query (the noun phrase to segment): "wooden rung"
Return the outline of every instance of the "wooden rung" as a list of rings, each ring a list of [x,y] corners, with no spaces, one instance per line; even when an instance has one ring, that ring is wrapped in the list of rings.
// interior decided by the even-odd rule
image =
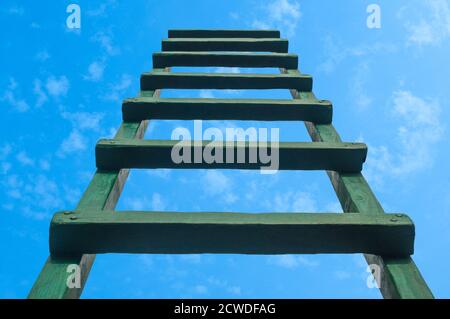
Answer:
[[[311,91],[313,82],[311,76],[303,74],[259,74],[227,73],[172,73],[156,71],[152,72],[141,74],[141,91],[150,91],[158,89],[293,89],[301,91]]]
[[[237,67],[260,68],[273,68],[298,69],[298,56],[293,54],[279,53],[262,54],[248,53],[225,53],[203,52],[158,52],[153,54],[153,68],[160,68],[180,66],[193,67],[209,67],[213,66],[222,67]]]
[[[332,104],[328,101],[319,101],[287,99],[280,100],[272,99],[192,99],[170,98],[155,98],[140,97],[125,100],[122,105],[123,120],[127,122],[136,122],[149,119],[167,119],[190,120],[196,119],[209,120],[250,120],[273,121],[307,121],[320,124],[326,124],[331,123],[332,117]]]
[[[280,38],[280,31],[276,30],[202,30],[200,29],[194,30],[176,29],[168,30],[168,37],[171,38]]]
[[[229,169],[258,169],[274,164],[276,160],[274,153],[276,149],[270,149],[270,142],[267,148],[272,157],[270,162],[260,157],[261,151],[254,142],[239,142],[184,141],[192,144],[184,144],[185,148],[177,150],[176,154],[188,149],[190,150],[190,157],[178,164],[173,161],[171,151],[181,141],[169,140],[115,140],[101,139],[96,146],[96,158],[97,168],[101,170],[112,170],[126,168],[203,168],[216,169],[220,168]],[[292,142],[280,142],[278,148],[278,170],[327,170],[345,172],[360,172],[367,153],[366,144],[356,143]],[[222,151],[222,163],[207,163],[202,156],[207,145],[206,154],[210,154],[214,149]],[[238,163],[237,154],[244,154],[245,158]],[[226,157],[227,152],[233,156]]]
[[[272,38],[263,38],[259,39],[245,38],[236,38],[232,39],[220,38],[171,38],[162,40],[162,51],[237,51],[260,52],[269,52],[288,53],[288,42],[286,39]]]
[[[85,254],[116,253],[187,254],[202,253],[257,254],[307,254],[330,253],[363,253],[386,256],[408,256],[413,254],[415,232],[413,223],[409,217],[403,214],[314,213],[193,213],[171,212],[120,212],[100,211],[87,211],[63,212],[55,214],[51,222],[50,233],[50,253],[54,256]]]

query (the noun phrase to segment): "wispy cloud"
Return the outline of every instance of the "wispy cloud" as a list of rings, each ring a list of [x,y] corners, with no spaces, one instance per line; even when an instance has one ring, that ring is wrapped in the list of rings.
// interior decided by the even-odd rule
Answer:
[[[83,76],[84,79],[88,81],[96,82],[100,81],[103,77],[103,75],[105,67],[105,63],[100,61],[94,61],[88,66],[88,70],[87,74]]]
[[[124,95],[129,88],[130,88],[132,84],[132,80],[131,76],[127,74],[123,74],[118,82],[109,85],[109,90],[103,95],[103,99],[111,101],[118,101],[124,98]]]
[[[57,153],[57,156],[62,158],[70,154],[81,151],[85,150],[87,146],[86,147],[87,142],[85,137],[76,129],[73,129],[67,138],[63,140],[61,144]]]
[[[262,6],[262,13],[252,21],[252,27],[258,29],[279,29],[285,32],[287,37],[291,37],[295,35],[298,24],[302,15],[299,2],[292,0],[272,0],[269,2],[265,2]]]
[[[7,103],[15,109],[16,111],[21,112],[25,112],[29,110],[29,105],[25,100],[21,98],[18,92],[18,84],[14,78],[10,78],[10,81],[8,86],[0,100]]]
[[[277,193],[274,198],[274,199],[266,201],[266,207],[272,211],[279,212],[313,212],[317,211],[317,205],[311,194],[306,192],[294,192],[290,192],[282,193]]]
[[[62,117],[70,121],[75,129],[80,130],[89,130],[100,131],[100,123],[104,116],[104,113],[88,112],[77,112],[73,113],[67,112],[63,112]]]
[[[203,176],[203,187],[204,193],[209,196],[218,197],[226,203],[231,204],[237,201],[238,197],[233,191],[233,183],[232,179],[220,171],[216,170],[207,170]]]
[[[399,15],[400,18],[405,21],[404,24],[408,32],[407,39],[407,44],[412,45],[424,46],[427,45],[438,45],[450,37],[450,11],[449,2],[446,0],[429,0],[418,3],[413,2],[407,6],[402,8]],[[419,6],[422,10],[417,10]]]
[[[370,68],[368,62],[360,62],[357,66],[352,80],[350,86],[349,91],[352,97],[354,103],[358,110],[367,110],[372,103],[372,99],[367,92],[365,88],[366,83],[370,73]]]
[[[45,104],[48,100],[48,97],[42,86],[42,84],[41,80],[37,79],[35,79],[33,83],[34,83],[33,92],[36,96],[36,107],[40,107]]]
[[[22,165],[27,166],[34,166],[35,161],[29,157],[25,151],[20,151],[16,157],[16,158]]]
[[[56,98],[58,97],[65,96],[67,95],[70,85],[69,81],[66,76],[61,76],[57,77],[53,76],[50,76],[47,80],[45,86],[47,90],[48,94]]]
[[[161,194],[154,192],[150,198],[147,196],[134,197],[126,199],[126,205],[127,209],[138,211],[150,210],[155,211],[165,211],[167,207],[165,200]]]
[[[336,67],[347,59],[354,58],[363,57],[371,55],[392,53],[398,51],[397,45],[393,44],[378,42],[353,46],[347,45],[332,37],[328,36],[324,38],[324,60],[318,67],[318,72],[322,72],[326,74],[332,73],[336,68]]]
[[[112,56],[120,54],[120,50],[118,47],[114,46],[111,36],[108,35],[104,32],[100,31],[95,34],[92,38],[93,41],[99,43],[100,45],[103,49],[108,55]]]
[[[116,5],[116,0],[108,0],[106,1],[96,8],[94,9],[87,10],[86,14],[89,16],[94,17],[102,17],[106,16],[107,12],[107,9],[110,9],[115,7]]]
[[[444,128],[440,118],[441,108],[439,101],[435,100],[426,100],[416,96],[409,91],[401,90],[394,92],[392,99],[392,113],[393,117],[400,120],[396,135],[397,146],[395,151],[386,146],[379,146],[369,145],[369,154],[365,171],[368,178],[380,184],[386,176],[405,176],[421,170],[431,166],[433,162],[433,146],[443,138]]]
[[[288,269],[294,269],[302,266],[307,267],[315,267],[319,266],[319,262],[312,260],[309,258],[305,256],[289,255],[282,255],[278,256],[272,256],[268,257],[268,263],[274,265]]]

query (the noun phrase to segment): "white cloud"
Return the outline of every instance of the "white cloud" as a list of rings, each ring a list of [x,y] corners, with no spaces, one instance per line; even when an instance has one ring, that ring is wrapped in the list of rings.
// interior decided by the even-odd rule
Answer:
[[[54,97],[65,96],[66,96],[67,93],[69,89],[70,84],[66,76],[60,76],[59,78],[54,76],[51,76],[47,79],[46,84],[47,93]]]
[[[234,194],[233,189],[233,183],[230,178],[220,171],[214,170],[207,170],[203,176],[203,184],[204,192],[208,195],[212,196],[219,197],[227,204],[231,204],[237,201],[238,197]]]
[[[114,84],[111,84],[109,87],[108,93],[103,96],[104,100],[117,101],[122,100],[125,93],[130,87],[132,83],[132,79],[130,75],[124,73],[121,77],[120,81]]]
[[[252,27],[259,29],[270,29],[274,28],[279,29],[285,32],[288,37],[294,36],[297,28],[298,23],[302,15],[300,9],[300,5],[297,1],[293,0],[272,0],[272,1],[263,5],[264,18],[260,18],[254,19],[252,23]]]
[[[449,2],[446,0],[429,0],[421,2],[424,8],[417,9],[419,5],[415,3],[411,6],[402,8],[400,16],[402,19],[405,14],[409,16],[406,19],[405,26],[409,32],[408,36],[407,43],[421,46],[428,45],[438,45],[450,37],[450,11]],[[423,16],[417,21],[411,21],[412,17],[419,13]],[[422,15],[425,11],[426,16]]]
[[[132,198],[127,199],[126,204],[126,205],[130,210],[141,211],[147,210],[158,211],[165,211],[167,206],[161,194],[157,193],[153,193],[150,199],[146,196],[144,196]]]
[[[86,130],[91,129],[89,130],[99,131],[100,127],[100,123],[104,116],[104,113],[75,112],[76,113],[62,112],[62,117],[70,121],[75,129],[82,130]]]
[[[268,263],[271,264],[284,268],[290,269],[294,269],[300,267],[300,266],[311,267],[315,267],[319,266],[319,262],[311,260],[305,256],[291,255],[280,255],[278,256],[272,256],[268,257]]]
[[[363,62],[358,64],[356,71],[350,85],[349,91],[356,106],[360,110],[366,110],[372,104],[372,100],[364,88],[367,80],[369,77],[370,70],[369,66],[367,62]]]
[[[105,50],[108,55],[112,56],[116,55],[120,53],[120,48],[116,47],[113,45],[111,37],[107,35],[103,32],[97,32],[92,38],[93,41],[99,43],[101,47]]]
[[[23,99],[19,97],[18,96],[18,85],[14,78],[10,78],[10,82],[6,90],[0,100],[5,102],[9,104],[16,110],[19,112],[25,112],[29,110],[29,106],[27,102]]]
[[[369,151],[365,173],[369,179],[373,180],[378,184],[382,183],[383,177],[390,176],[405,176],[418,171],[422,170],[431,166],[433,162],[433,154],[434,144],[441,140],[444,132],[444,128],[440,121],[441,108],[439,102],[435,100],[426,100],[414,95],[409,91],[397,91],[393,93],[392,102],[392,112],[393,116],[401,121],[398,127],[396,137],[396,150],[394,151],[385,146],[374,146],[369,144]]]
[[[66,139],[64,139],[57,153],[57,156],[61,157],[65,157],[67,155],[78,151],[82,151],[86,149],[86,140],[84,136],[76,129],[73,129],[70,134]]]
[[[96,82],[101,80],[104,72],[105,66],[103,62],[94,61],[89,65],[88,70],[88,74],[83,76],[84,79],[89,81]]]
[[[34,160],[29,157],[26,153],[25,151],[21,151],[21,152],[17,154],[16,158],[22,165],[27,166],[34,166]]]
[[[317,207],[316,202],[312,197],[311,193],[301,192],[288,192],[280,194],[278,192],[272,202],[266,201],[266,207],[272,211],[279,212],[313,212],[317,211]]]
[[[39,79],[35,79],[34,82],[34,86],[33,91],[37,98],[36,103],[36,107],[40,107],[48,101],[48,99],[47,95],[43,90],[41,81]]]
[[[88,16],[92,16],[96,17],[98,16],[102,17],[106,15],[106,11],[107,9],[115,7],[116,3],[116,0],[109,0],[99,5],[101,6],[97,7],[99,8],[89,10],[86,12]]]
[[[17,207],[21,207],[20,212],[26,217],[38,220],[47,219],[50,217],[54,210],[63,206],[58,185],[57,183],[51,180],[46,176],[41,174],[37,175],[29,174],[31,175],[20,176],[15,174],[11,174],[5,178],[2,182],[3,187],[5,187],[7,196],[13,200],[18,201]]]
[[[11,153],[12,149],[11,145],[8,144],[4,144],[0,149],[0,160],[6,159]]]
[[[348,58],[364,57],[370,55],[392,53],[398,50],[396,45],[389,44],[385,43],[377,42],[355,46],[346,45],[329,36],[324,38],[324,46],[325,60],[318,67],[318,71],[327,74],[332,73],[338,65]]]

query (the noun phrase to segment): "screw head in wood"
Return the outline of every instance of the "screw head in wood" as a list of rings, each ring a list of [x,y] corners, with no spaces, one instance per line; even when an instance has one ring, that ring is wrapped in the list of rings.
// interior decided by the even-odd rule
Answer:
[[[70,219],[71,220],[76,220],[79,218],[75,216],[71,216]]]
[[[396,222],[399,221],[395,218],[391,218],[390,221],[392,222]]]

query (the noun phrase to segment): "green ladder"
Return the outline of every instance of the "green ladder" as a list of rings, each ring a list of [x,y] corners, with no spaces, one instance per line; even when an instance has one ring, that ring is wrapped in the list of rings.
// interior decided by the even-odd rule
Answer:
[[[141,91],[139,97],[125,100],[122,105],[123,121],[114,139],[100,140],[96,146],[97,171],[75,210],[55,213],[50,226],[50,255],[29,294],[28,298],[79,298],[95,258],[98,253],[176,253],[298,254],[339,253],[363,253],[368,264],[377,266],[381,273],[380,289],[384,298],[434,298],[412,259],[415,232],[413,221],[404,214],[386,214],[361,173],[368,147],[360,143],[343,143],[332,124],[332,104],[328,101],[316,99],[312,91],[312,77],[298,71],[298,56],[288,53],[288,40],[280,38],[280,32],[273,30],[169,30],[169,38],[162,41],[162,52],[153,53],[153,71],[141,75]],[[279,170],[326,170],[345,213],[272,213],[250,214],[244,213],[115,212],[114,209],[131,168],[209,168],[258,169],[262,163],[211,163],[175,164],[171,159],[171,150],[177,141],[142,140],[150,119],[304,121],[312,143],[279,143]],[[160,90],[165,88],[186,89],[289,89],[293,99],[204,99],[160,98]],[[280,74],[177,73],[170,73],[170,67],[223,67],[280,68]],[[76,264],[80,272],[80,287],[71,288],[67,284],[68,268]],[[248,143],[224,143],[223,150],[250,152],[256,146]],[[205,142],[197,142],[193,147],[205,149]]]

